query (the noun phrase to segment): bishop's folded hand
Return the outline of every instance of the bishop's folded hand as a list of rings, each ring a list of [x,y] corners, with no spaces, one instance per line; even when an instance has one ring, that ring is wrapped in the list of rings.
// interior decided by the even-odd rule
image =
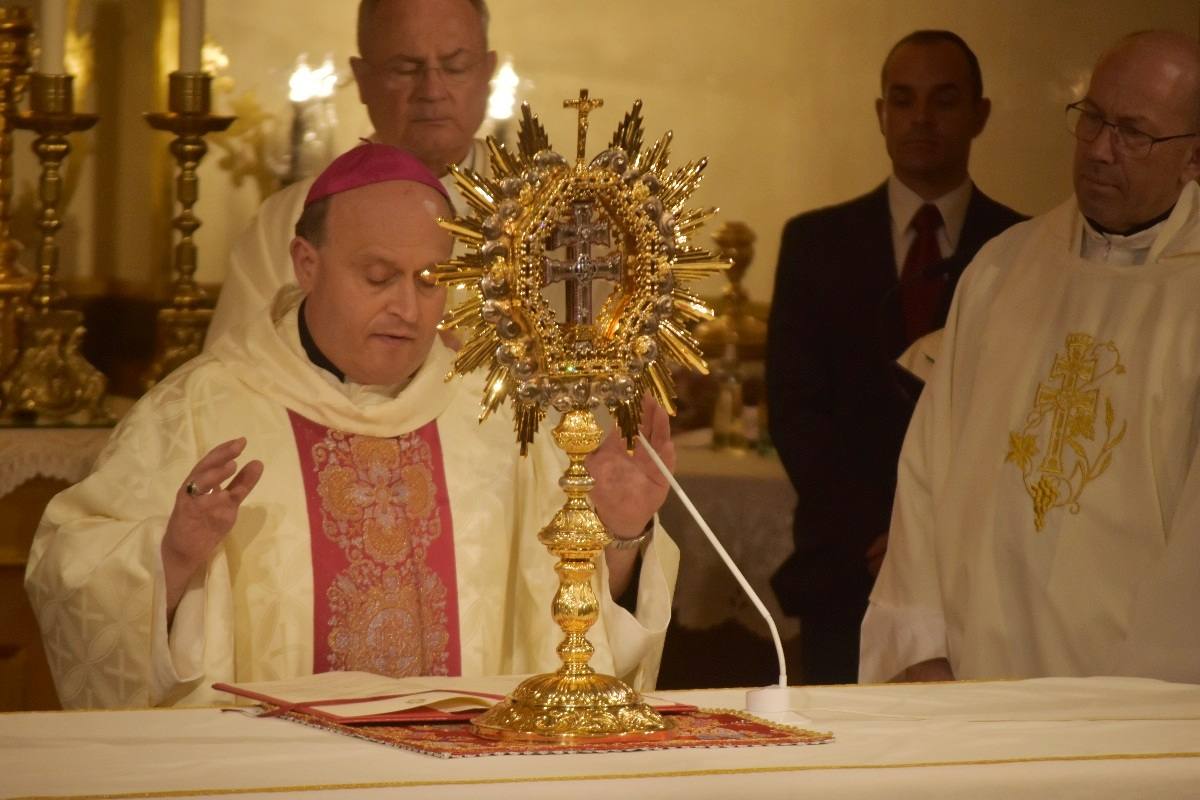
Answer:
[[[197,462],[176,494],[175,501],[162,542],[161,551],[166,586],[167,616],[170,621],[191,578],[206,562],[234,525],[240,506],[262,476],[263,463],[253,459],[238,471],[236,460],[246,446],[245,437],[222,443],[211,450]]]

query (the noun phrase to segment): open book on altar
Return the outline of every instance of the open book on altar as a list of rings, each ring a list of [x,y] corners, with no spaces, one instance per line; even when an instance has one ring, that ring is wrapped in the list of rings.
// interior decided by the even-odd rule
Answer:
[[[217,682],[212,688],[271,707],[266,713],[272,715],[290,712],[298,712],[341,724],[390,724],[444,722],[468,720],[505,698],[524,676],[494,676],[473,678],[430,676],[394,678],[363,672],[328,672],[286,680],[230,684]],[[643,700],[662,713],[690,711],[695,707],[648,696]]]

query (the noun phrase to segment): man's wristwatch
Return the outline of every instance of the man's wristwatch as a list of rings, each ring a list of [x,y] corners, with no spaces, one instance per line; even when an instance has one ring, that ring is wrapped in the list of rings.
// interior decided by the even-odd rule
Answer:
[[[652,538],[654,530],[654,521],[652,519],[640,535],[627,539],[615,537],[611,537],[611,541],[606,547],[608,549],[620,551],[640,549],[649,542]]]

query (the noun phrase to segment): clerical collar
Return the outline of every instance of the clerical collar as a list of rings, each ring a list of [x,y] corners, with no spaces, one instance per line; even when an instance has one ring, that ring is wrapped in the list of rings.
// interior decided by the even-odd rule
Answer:
[[[1125,231],[1115,231],[1107,228],[1089,217],[1084,217],[1087,222],[1096,232],[1106,236],[1115,237],[1131,237],[1141,232],[1149,229],[1168,219],[1174,209],[1174,205],[1160,215],[1145,222],[1134,226],[1130,229]]]
[[[309,360],[316,366],[329,372],[340,382],[345,383],[345,374],[320,350],[312,336],[306,321],[305,310],[307,299],[301,302],[297,315],[299,340]]]
[[[1166,218],[1154,219],[1149,226],[1139,225],[1137,229],[1126,234],[1119,234],[1108,232],[1084,216],[1080,256],[1086,261],[1106,263],[1117,266],[1138,266],[1145,263],[1151,249],[1162,231]]]

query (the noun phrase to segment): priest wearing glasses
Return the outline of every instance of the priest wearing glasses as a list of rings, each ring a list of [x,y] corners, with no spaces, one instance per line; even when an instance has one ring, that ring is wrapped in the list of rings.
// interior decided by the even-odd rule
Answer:
[[[1013,228],[984,247],[966,271],[954,301],[931,381],[921,396],[903,448],[889,548],[862,627],[862,681],[1021,678],[1041,676],[1128,675],[1200,683],[1200,491],[1200,187],[1200,48],[1193,37],[1167,32],[1142,32],[1125,37],[1098,59],[1084,98],[1067,109],[1067,127],[1075,137],[1074,196],[1050,212]]]

